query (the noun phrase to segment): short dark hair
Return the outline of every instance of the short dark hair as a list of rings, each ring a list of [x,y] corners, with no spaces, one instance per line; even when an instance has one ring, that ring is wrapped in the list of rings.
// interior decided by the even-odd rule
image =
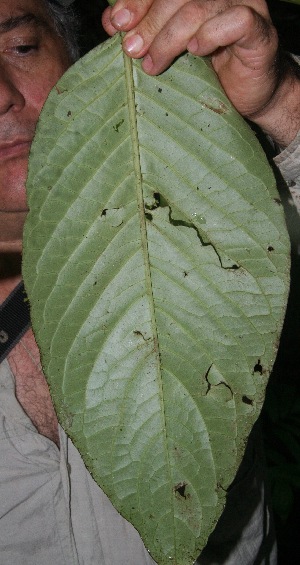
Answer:
[[[63,39],[72,62],[75,62],[79,57],[80,52],[78,42],[79,21],[72,6],[65,6],[54,0],[44,0],[45,5],[48,12],[54,25],[55,30],[59,36]]]

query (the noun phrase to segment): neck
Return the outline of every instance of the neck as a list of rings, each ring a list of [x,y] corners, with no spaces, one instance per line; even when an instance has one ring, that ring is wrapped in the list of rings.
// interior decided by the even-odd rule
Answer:
[[[14,288],[21,280],[21,262],[22,260],[20,252],[10,252],[6,253],[0,254],[0,304],[7,298]]]

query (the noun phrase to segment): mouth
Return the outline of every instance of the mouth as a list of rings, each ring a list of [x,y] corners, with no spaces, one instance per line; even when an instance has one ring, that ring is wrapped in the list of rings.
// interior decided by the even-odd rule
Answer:
[[[0,144],[0,161],[4,161],[10,159],[28,156],[31,145],[31,139],[29,140],[18,139],[11,142]]]

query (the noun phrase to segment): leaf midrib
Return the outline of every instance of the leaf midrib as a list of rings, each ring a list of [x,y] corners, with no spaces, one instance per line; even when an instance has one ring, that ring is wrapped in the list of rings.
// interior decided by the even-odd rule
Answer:
[[[151,276],[150,262],[147,238],[147,231],[145,214],[144,209],[143,185],[140,158],[138,133],[136,113],[135,88],[133,74],[133,62],[124,52],[124,66],[128,108],[130,133],[132,142],[132,147],[133,165],[136,184],[136,194],[139,220],[140,224],[141,246],[144,259],[145,273],[145,288],[148,300],[151,318],[151,326],[153,334],[154,353],[156,357],[157,375],[157,383],[160,390],[159,399],[160,397],[160,411],[163,425],[165,452],[166,462],[170,479],[172,480],[171,466],[167,446],[167,432],[166,419],[163,400],[164,396],[161,369],[161,358],[159,348],[158,336]],[[174,544],[176,548],[175,523],[173,520]],[[171,495],[169,501],[173,504],[173,500]],[[173,507],[173,516],[175,515]]]

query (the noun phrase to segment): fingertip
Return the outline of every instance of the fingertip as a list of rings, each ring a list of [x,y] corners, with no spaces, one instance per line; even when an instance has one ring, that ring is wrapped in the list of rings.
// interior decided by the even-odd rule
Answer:
[[[102,14],[101,22],[102,20],[102,25],[104,29],[108,35],[112,36],[117,32],[116,28],[112,25],[111,20],[111,7],[107,7]]]
[[[198,41],[196,37],[194,37],[188,42],[187,46],[187,50],[192,54],[197,54],[197,53],[199,49],[199,45]]]
[[[123,8],[125,9],[118,10],[115,14],[112,15],[111,22],[114,27],[118,30],[122,30],[126,31],[132,20],[132,16],[131,12],[127,9]]]
[[[126,53],[130,56],[134,58],[139,58],[143,56],[144,42],[143,38],[140,35],[136,33],[129,33],[131,34],[126,34],[124,39],[123,42],[123,48]]]
[[[146,74],[152,74],[154,69],[153,61],[150,55],[148,53],[144,58],[142,63],[142,67]]]

